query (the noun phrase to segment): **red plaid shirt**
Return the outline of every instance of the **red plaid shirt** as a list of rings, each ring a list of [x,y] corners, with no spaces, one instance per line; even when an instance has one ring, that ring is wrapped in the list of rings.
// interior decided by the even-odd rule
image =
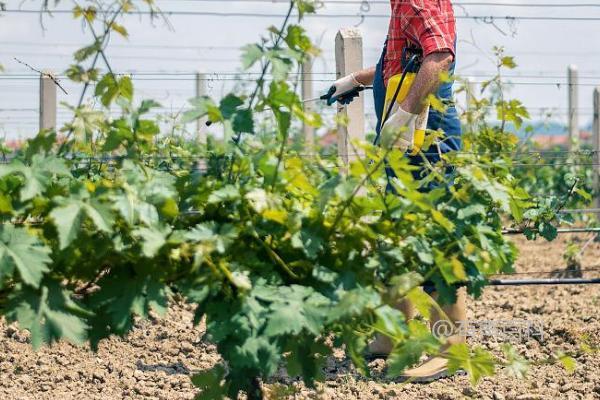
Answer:
[[[423,58],[431,53],[447,51],[454,55],[454,50],[456,34],[455,18],[450,0],[390,0],[392,12],[389,28],[383,73],[386,85],[389,78],[402,72],[401,59],[403,49],[410,44],[415,45],[423,50]]]

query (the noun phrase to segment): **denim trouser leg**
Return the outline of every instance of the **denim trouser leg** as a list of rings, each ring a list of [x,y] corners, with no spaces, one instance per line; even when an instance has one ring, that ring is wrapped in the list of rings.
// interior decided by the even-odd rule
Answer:
[[[433,147],[427,150],[424,154],[429,162],[434,164],[440,160],[440,153],[444,153],[452,151],[460,150],[462,144],[461,137],[461,126],[457,111],[453,103],[453,96],[452,83],[444,83],[440,87],[436,95],[441,100],[448,105],[444,113],[440,112],[432,108],[429,113],[427,129],[432,130],[442,130],[445,135],[443,140],[438,143],[439,149]],[[376,130],[379,135],[381,122],[384,112],[386,89],[383,78],[383,53],[377,65],[373,85],[374,104],[377,118],[377,126]],[[412,156],[408,155],[411,165],[420,166],[423,164],[423,155]],[[415,178],[419,179],[422,171],[415,171]],[[387,168],[388,175],[394,176],[392,169]],[[453,73],[455,64],[453,63],[449,73]]]
[[[461,126],[457,111],[453,102],[453,98],[452,83],[443,83],[436,94],[439,99],[449,105],[443,113],[435,110],[432,108],[429,113],[427,129],[432,130],[442,130],[445,134],[443,139],[435,146],[425,151],[425,153],[415,156],[408,155],[411,165],[419,166],[423,167],[423,155],[430,163],[434,164],[440,161],[440,153],[445,153],[460,150],[462,145],[461,136]],[[384,113],[386,90],[383,78],[383,62],[385,51],[384,51],[377,65],[373,85],[374,104],[377,118],[377,124],[376,133],[380,135],[381,122]],[[435,291],[434,283],[429,281],[423,284],[423,288],[427,293],[431,293]],[[386,173],[389,179],[395,177],[395,173],[391,167],[386,164]],[[413,172],[414,179],[421,179],[424,169],[420,168],[419,170]],[[388,183],[388,191],[395,193],[395,189]],[[452,74],[454,71],[455,63],[453,63],[449,72]],[[428,190],[432,188],[426,188],[423,190]]]

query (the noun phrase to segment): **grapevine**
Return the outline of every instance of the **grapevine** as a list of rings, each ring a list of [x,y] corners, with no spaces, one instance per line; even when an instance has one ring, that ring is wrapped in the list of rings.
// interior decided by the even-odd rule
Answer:
[[[300,146],[287,147],[298,121],[320,126],[321,116],[306,112],[288,78],[308,56],[319,54],[301,25],[304,15],[315,12],[316,1],[294,0],[281,27],[271,27],[261,42],[244,47],[243,68],[261,67],[256,87],[244,93],[231,93],[217,102],[207,96],[193,99],[181,122],[191,122],[204,117],[225,130],[226,142],[209,141],[207,147],[162,133],[159,123],[146,115],[160,104],[150,99],[137,100],[131,78],[114,74],[104,51],[111,34],[128,35],[118,18],[136,8],[132,1],[121,0],[109,6],[89,0],[73,10],[93,36],[93,44],[78,50],[68,78],[83,85],[82,101],[72,107],[74,119],[59,131],[42,131],[0,169],[0,313],[29,331],[34,348],[60,340],[97,347],[100,341],[112,335],[124,336],[134,328],[135,319],[165,314],[176,297],[195,305],[195,323],[206,322],[206,340],[215,343],[224,363],[192,377],[203,398],[236,397],[243,391],[250,398],[261,398],[261,383],[273,376],[282,364],[290,376],[300,376],[310,386],[322,378],[322,366],[334,347],[342,347],[361,373],[369,374],[363,352],[376,333],[388,336],[395,345],[387,363],[391,377],[417,362],[423,353],[437,354],[442,344],[420,319],[408,321],[392,306],[406,297],[426,316],[437,303],[419,288],[425,280],[434,282],[440,305],[454,302],[457,288],[465,285],[472,296],[480,296],[489,276],[512,271],[517,249],[501,234],[506,221],[535,226],[555,218],[554,214],[542,221],[532,210],[536,204],[514,177],[507,152],[517,149],[514,136],[503,131],[504,121],[519,122],[524,115],[519,102],[496,98],[502,125],[479,122],[466,137],[466,152],[448,156],[417,182],[405,157],[391,146],[382,149],[360,141],[352,145],[366,157],[353,161],[347,170],[340,160],[322,156],[304,157]],[[493,372],[498,361],[481,349],[458,345],[445,352],[452,370],[467,369],[474,383]],[[397,195],[386,191],[385,159],[398,175],[392,182]],[[83,103],[86,90],[93,85],[100,110]],[[161,13],[151,0],[144,0],[153,12]],[[110,108],[120,110],[119,117],[110,117]],[[99,60],[105,63],[106,73],[96,67]],[[268,72],[274,78],[267,84],[263,76]],[[522,360],[510,352],[512,363]],[[477,110],[491,105],[482,101]]]

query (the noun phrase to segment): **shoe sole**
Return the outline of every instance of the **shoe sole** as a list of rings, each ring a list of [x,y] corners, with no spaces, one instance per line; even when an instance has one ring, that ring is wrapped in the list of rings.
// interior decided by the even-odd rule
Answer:
[[[451,375],[447,370],[443,370],[433,375],[425,377],[416,377],[404,376],[402,375],[398,378],[399,382],[408,383],[427,384],[438,380],[455,376],[462,376],[466,375],[466,372],[462,370],[457,371]]]

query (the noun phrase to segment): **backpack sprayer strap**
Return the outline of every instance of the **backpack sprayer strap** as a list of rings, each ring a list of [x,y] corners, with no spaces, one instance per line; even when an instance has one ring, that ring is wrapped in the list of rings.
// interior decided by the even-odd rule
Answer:
[[[411,88],[422,62],[422,50],[419,48],[409,43],[403,50],[401,58],[402,74],[393,76],[388,80],[384,105],[384,115],[380,122],[379,133],[375,139],[374,144],[378,146],[383,127],[393,113],[397,108],[399,103],[403,101],[407,96]],[[411,145],[411,155],[416,155],[420,151],[425,139],[425,132],[428,120],[429,109],[429,105],[427,105],[415,121],[415,128]]]

